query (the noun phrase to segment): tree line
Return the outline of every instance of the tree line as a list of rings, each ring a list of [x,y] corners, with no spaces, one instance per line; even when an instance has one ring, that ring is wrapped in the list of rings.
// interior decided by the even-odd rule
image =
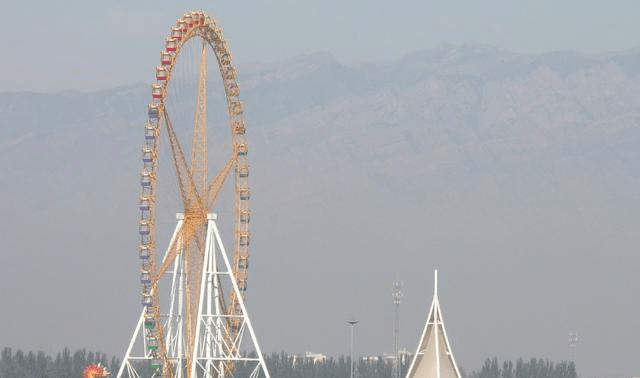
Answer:
[[[73,352],[66,348],[54,357],[47,355],[43,352],[24,352],[20,350],[13,352],[11,348],[3,348],[0,357],[0,378],[82,378],[84,368],[91,363],[100,363],[111,371],[111,378],[115,378],[120,366],[120,360],[115,357],[109,358],[103,353],[87,351],[84,349]],[[562,361],[556,363],[546,360],[533,358],[527,361],[521,358],[514,362],[510,361],[499,362],[497,358],[487,358],[480,370],[466,374],[461,368],[462,378],[578,378],[573,362]],[[271,378],[349,378],[351,361],[349,357],[341,356],[337,358],[328,357],[322,361],[315,362],[311,359],[292,355],[282,352],[264,356]],[[392,364],[381,357],[376,359],[360,360],[355,364],[357,378],[392,378]],[[237,364],[235,376],[248,376],[249,365]],[[401,365],[401,377],[405,376],[411,360],[405,358]]]
[[[577,375],[574,362],[562,361],[557,363],[547,360],[532,358],[528,361],[525,361],[521,358],[514,363],[513,361],[503,361],[501,365],[495,356],[493,359],[486,359],[480,371],[472,373],[469,378],[577,378]]]
[[[11,348],[4,347],[0,355],[0,378],[82,378],[84,368],[91,363],[100,363],[112,372],[116,372],[119,367],[120,363],[118,359],[114,357],[110,359],[104,354],[97,352],[88,352],[84,349],[78,350],[73,353],[67,348],[60,352],[54,357],[46,355],[43,351],[35,352],[30,351],[26,353],[20,350],[13,352]]]
[[[341,356],[337,358],[332,357],[328,357],[323,361],[315,362],[311,359],[292,355],[283,352],[265,356],[265,362],[272,378],[350,378],[351,361],[350,357]],[[392,378],[392,364],[380,357],[374,360],[359,360],[355,365],[356,377],[361,378]],[[410,361],[406,358],[401,365],[401,377],[404,377]],[[239,376],[248,376],[248,374],[243,375],[245,367],[241,365],[236,367]]]

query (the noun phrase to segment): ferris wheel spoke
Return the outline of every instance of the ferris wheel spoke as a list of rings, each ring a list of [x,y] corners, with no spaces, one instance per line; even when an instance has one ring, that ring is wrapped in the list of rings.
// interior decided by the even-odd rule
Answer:
[[[197,103],[195,117],[195,121],[192,144],[191,172],[195,186],[191,189],[204,195],[207,177],[207,113],[206,104],[207,100],[206,85],[207,78],[206,61],[206,43],[203,39],[202,44],[200,58]]]
[[[207,199],[207,208],[210,209],[212,208],[220,191],[223,186],[225,181],[229,174],[229,172],[236,162],[237,161],[235,153],[232,153],[232,155],[225,165],[222,168],[208,186],[206,191]]]
[[[186,161],[183,149],[173,127],[173,126],[166,108],[164,108],[163,113],[166,126],[167,129],[175,167],[177,179],[179,186],[181,195],[185,209],[192,208],[194,204],[200,202],[200,196],[197,190],[193,176]]]
[[[176,234],[172,239],[165,255],[163,259],[162,263],[157,272],[154,279],[154,284],[157,284],[160,279],[166,272],[179,254],[180,254],[180,250],[178,246],[180,240],[184,240],[184,233],[185,227],[180,227]]]

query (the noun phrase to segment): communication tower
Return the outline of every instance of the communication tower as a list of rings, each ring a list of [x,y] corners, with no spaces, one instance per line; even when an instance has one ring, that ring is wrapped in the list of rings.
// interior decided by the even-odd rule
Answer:
[[[399,350],[399,309],[403,295],[402,288],[403,284],[399,281],[393,282],[393,290],[392,295],[394,306],[394,356],[392,374],[392,378],[400,378],[401,370],[401,360]]]

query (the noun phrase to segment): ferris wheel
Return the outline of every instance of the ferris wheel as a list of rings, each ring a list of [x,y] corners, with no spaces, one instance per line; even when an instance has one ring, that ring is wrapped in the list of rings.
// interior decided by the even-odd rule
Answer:
[[[142,312],[117,377],[140,378],[144,376],[173,378],[234,377],[244,374],[239,367],[253,366],[246,371],[249,377],[269,376],[244,303],[248,277],[250,226],[248,145],[245,137],[246,127],[237,76],[228,44],[215,20],[203,11],[186,12],[172,28],[161,53],[152,87],[142,151],[139,234],[140,238],[139,253]],[[225,112],[228,131],[226,141],[211,137],[221,133],[209,130],[210,118],[211,97],[217,101],[217,113]],[[214,209],[226,212],[227,219],[221,219],[231,234],[231,259],[226,252]],[[166,207],[177,206],[171,215],[178,218],[173,233],[169,232]],[[212,96],[212,84],[217,84],[222,91]],[[213,145],[218,154],[213,154],[209,148]],[[167,244],[162,254],[158,247]],[[169,235],[165,244],[159,240]]]

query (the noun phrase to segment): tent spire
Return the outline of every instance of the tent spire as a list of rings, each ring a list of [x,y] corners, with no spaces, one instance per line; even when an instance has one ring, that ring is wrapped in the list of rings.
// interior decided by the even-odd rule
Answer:
[[[437,268],[434,272],[434,298],[437,298],[438,296],[437,292],[438,290],[438,273]]]
[[[446,333],[438,297],[437,286],[437,270],[434,271],[434,297],[429,311],[424,329],[416,352],[407,373],[406,378],[462,378],[455,361]]]

